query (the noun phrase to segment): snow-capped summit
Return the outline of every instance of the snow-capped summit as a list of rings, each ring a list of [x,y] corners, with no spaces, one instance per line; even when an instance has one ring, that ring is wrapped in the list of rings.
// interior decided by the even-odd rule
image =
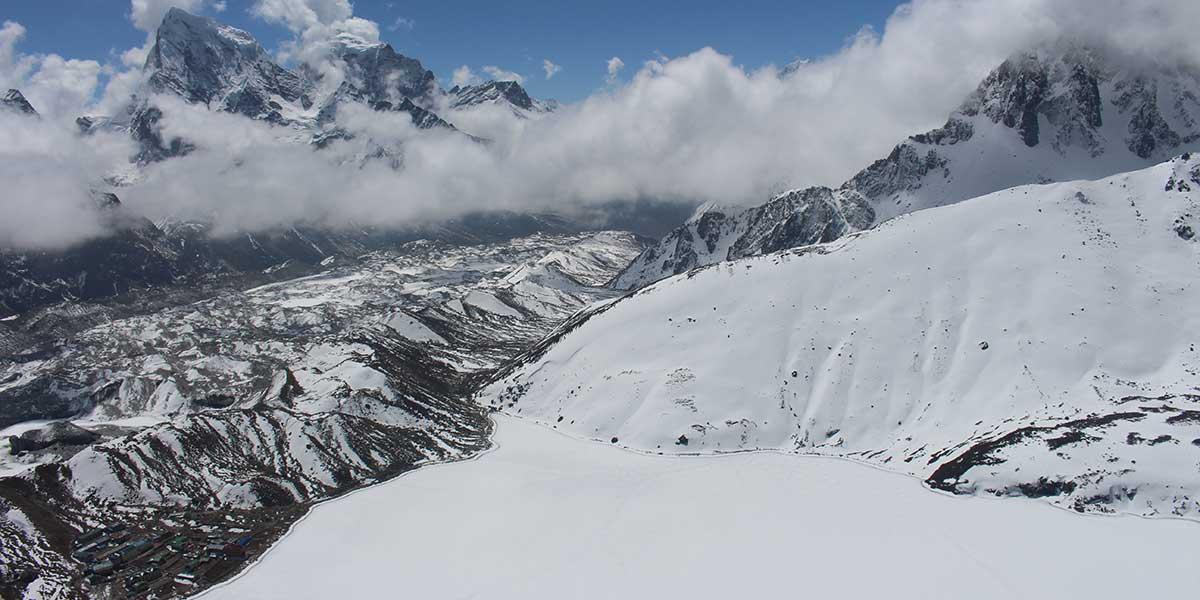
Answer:
[[[212,19],[190,14],[176,7],[168,11],[156,33],[155,40],[145,66],[151,91],[173,93],[190,102],[273,122],[290,121],[295,114],[302,113],[312,106],[311,87],[305,79],[275,63],[259,43],[247,32],[219,23]]]
[[[1099,177],[1146,166],[1188,149],[1200,140],[1200,71],[1181,65],[1162,66],[1110,56],[1106,52],[1067,44],[1017,54],[992,71],[941,128],[912,137],[898,145],[888,157],[872,165],[845,184],[875,201],[880,221],[914,210],[947,204],[1020,184]]]
[[[953,203],[1022,184],[1097,178],[1144,167],[1200,145],[1200,71],[1185,65],[1152,65],[1065,42],[1012,56],[989,74],[942,127],[901,141],[888,155],[852,177],[830,196],[819,188],[786,193],[757,208],[741,211],[710,211],[665,236],[658,245],[647,249],[613,284],[627,290],[707,264],[832,239],[909,212]],[[783,202],[797,196],[809,198],[812,202]],[[788,210],[795,206],[803,215]]]
[[[37,112],[33,107],[26,99],[18,89],[8,89],[6,93],[0,97],[0,108],[23,114],[38,116]]]
[[[557,103],[542,101],[532,98],[517,81],[498,81],[494,80],[475,85],[453,87],[448,93],[451,109],[465,109],[482,105],[497,105],[510,107],[516,116],[526,119],[530,116],[552,112],[556,107]]]
[[[417,60],[398,53],[387,43],[373,43],[348,33],[342,33],[334,37],[331,46],[331,58],[343,69],[344,79],[338,90],[322,104],[318,122],[325,123],[331,121],[336,117],[337,107],[341,102],[358,101],[370,105],[388,103],[393,106],[401,106],[406,100],[426,110],[432,107],[430,99],[437,89],[436,77]]]

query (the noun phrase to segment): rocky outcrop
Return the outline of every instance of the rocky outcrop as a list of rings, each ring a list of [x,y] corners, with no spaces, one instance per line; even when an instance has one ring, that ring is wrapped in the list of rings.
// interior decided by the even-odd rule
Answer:
[[[39,115],[33,107],[26,99],[19,90],[14,89],[10,89],[2,96],[0,96],[0,109],[2,109],[26,115],[35,116]]]

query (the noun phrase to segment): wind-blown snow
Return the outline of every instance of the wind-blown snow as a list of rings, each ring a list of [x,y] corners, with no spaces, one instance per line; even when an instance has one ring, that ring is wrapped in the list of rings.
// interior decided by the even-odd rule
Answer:
[[[1200,572],[1193,568],[1195,525],[1187,522],[1082,518],[1035,503],[956,499],[927,493],[910,479],[839,460],[762,454],[715,457],[650,457],[569,438],[525,421],[500,417],[495,440],[499,448],[472,462],[429,468],[318,507],[257,565],[237,580],[202,597],[245,600],[406,596],[428,598],[760,598],[783,597],[870,598],[1086,598],[1171,597],[1200,585]]]

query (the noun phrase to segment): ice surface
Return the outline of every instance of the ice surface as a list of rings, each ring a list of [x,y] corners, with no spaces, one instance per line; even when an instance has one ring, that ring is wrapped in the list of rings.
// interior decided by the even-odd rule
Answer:
[[[1194,569],[1196,524],[1179,521],[1083,517],[1033,502],[956,498],[927,492],[915,480],[842,460],[763,453],[705,457],[659,457],[633,453],[605,444],[574,439],[529,422],[500,416],[496,435],[497,449],[469,462],[428,468],[318,507],[244,576],[202,597],[244,600],[383,597],[524,599],[677,598],[703,599],[798,597],[956,599],[1175,597],[1200,585],[1200,570]]]

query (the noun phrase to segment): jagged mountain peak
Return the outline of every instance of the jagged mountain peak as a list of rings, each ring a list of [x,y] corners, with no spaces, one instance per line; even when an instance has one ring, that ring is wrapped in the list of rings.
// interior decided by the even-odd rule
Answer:
[[[23,114],[38,116],[37,112],[19,90],[9,88],[0,99],[0,106],[8,110]]]
[[[519,82],[513,81],[502,81],[493,80],[478,84],[454,87],[448,92],[451,109],[465,109],[486,104],[509,105],[518,116],[525,117],[535,114],[552,112],[558,105],[552,101],[542,101],[532,98]]]
[[[400,54],[389,44],[369,41],[349,33],[340,33],[331,40],[330,57],[340,69],[343,79],[334,92],[322,102],[316,118],[317,123],[324,125],[336,120],[339,105],[348,102],[358,102],[379,110],[402,110],[411,113],[415,124],[422,129],[449,125],[430,110],[433,104],[431,99],[438,89],[435,75],[423,66],[419,60]],[[313,67],[306,67],[315,73]]]
[[[399,53],[389,44],[369,42],[359,37],[344,33],[335,37],[332,47],[333,57],[344,64],[345,81],[356,88],[371,101],[387,101],[395,103],[406,97],[424,106],[426,100],[437,88],[435,75],[418,60]]]
[[[458,107],[475,105],[487,102],[506,101],[515,106],[528,110],[533,109],[533,101],[521,85],[515,81],[498,81],[494,80],[475,85],[456,86],[450,90],[450,94],[455,97],[453,106]]]
[[[173,7],[165,16],[155,35],[155,40],[145,64],[149,89],[154,92],[175,94],[190,102],[273,122],[291,122],[313,105],[309,95],[312,86],[307,80],[275,63],[259,43],[247,32],[220,23],[213,19],[191,14]]]
[[[256,39],[249,32],[226,25],[210,18],[198,15],[194,15],[176,7],[171,7],[165,15],[157,33],[158,37],[182,37],[188,35],[193,31],[212,31],[224,39],[241,46],[256,47],[256,51],[262,51]]]

